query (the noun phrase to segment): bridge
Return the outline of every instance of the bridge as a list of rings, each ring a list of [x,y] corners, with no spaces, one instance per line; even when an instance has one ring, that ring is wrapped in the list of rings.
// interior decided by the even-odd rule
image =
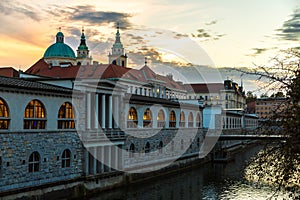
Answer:
[[[221,134],[219,137],[220,142],[221,141],[228,140],[286,140],[287,138],[287,136],[281,135],[225,135]],[[214,136],[207,136],[210,137],[216,137]]]

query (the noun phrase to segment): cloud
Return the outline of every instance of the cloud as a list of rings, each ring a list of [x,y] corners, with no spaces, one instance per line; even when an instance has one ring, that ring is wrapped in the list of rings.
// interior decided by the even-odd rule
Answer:
[[[285,40],[295,41],[299,41],[300,37],[300,9],[296,9],[298,10],[294,10],[294,12],[291,16],[291,18],[283,23],[282,28],[276,30],[280,32],[281,33],[275,34],[278,36],[282,39]]]
[[[192,37],[197,38],[201,38],[207,40],[218,40],[222,37],[226,35],[224,34],[211,33],[207,30],[203,29],[199,29],[198,28],[197,33],[192,33],[192,35],[191,33]]]
[[[268,50],[267,48],[253,48],[250,50],[256,51],[252,54],[250,55],[255,56],[256,56],[263,53],[264,52]]]
[[[207,25],[207,26],[216,24],[218,21],[216,20],[214,20],[212,21],[204,24],[206,25]]]
[[[0,13],[3,15],[15,15],[22,14],[31,19],[36,21],[40,21],[40,17],[36,9],[31,6],[18,2],[14,1],[2,0],[0,2]]]
[[[83,6],[65,7],[67,8],[56,7],[55,10],[49,10],[48,12],[53,15],[65,16],[66,19],[72,21],[82,21],[91,25],[106,25],[112,23],[113,23],[115,27],[119,21],[120,25],[120,28],[124,30],[129,29],[133,27],[133,25],[129,20],[129,18],[133,16],[131,14],[109,11],[98,11],[94,6],[90,5],[81,5]]]

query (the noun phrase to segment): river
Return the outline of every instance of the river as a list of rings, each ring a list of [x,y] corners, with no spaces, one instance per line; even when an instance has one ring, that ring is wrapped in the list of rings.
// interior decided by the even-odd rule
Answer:
[[[245,161],[247,160],[257,152],[259,147],[250,147],[236,154],[233,161],[225,164],[223,163],[208,163],[198,167],[185,171],[178,172],[178,174],[162,177],[157,180],[146,181],[142,183],[131,185],[110,191],[102,192],[91,198],[93,200],[99,199],[104,200],[137,200],[186,200],[196,200],[200,199],[207,200],[260,200],[264,200],[273,195],[275,188],[270,187],[248,182],[244,178],[244,173]],[[289,199],[287,194],[280,193],[277,197],[277,199]]]

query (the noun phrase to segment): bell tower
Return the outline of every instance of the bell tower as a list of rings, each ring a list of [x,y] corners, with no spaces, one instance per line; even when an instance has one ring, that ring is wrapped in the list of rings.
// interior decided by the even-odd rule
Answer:
[[[93,59],[89,56],[89,50],[86,44],[86,39],[84,33],[84,28],[82,28],[82,32],[80,44],[78,47],[77,52],[77,64],[83,65],[87,65],[91,64],[91,60]]]
[[[117,30],[115,43],[113,45],[112,50],[108,55],[108,60],[109,64],[113,64],[125,67],[127,67],[127,56],[124,52],[123,43],[122,45],[120,36],[119,27],[119,23],[117,23]]]

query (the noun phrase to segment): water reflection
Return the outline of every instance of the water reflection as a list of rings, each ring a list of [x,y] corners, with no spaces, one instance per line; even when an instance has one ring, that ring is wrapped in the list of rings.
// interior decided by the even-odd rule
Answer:
[[[142,183],[137,184],[111,191],[102,193],[95,197],[90,198],[94,200],[98,199],[105,200],[121,199],[134,200],[138,199],[147,200],[192,200],[196,199],[213,200],[240,200],[251,199],[256,200],[265,199],[273,195],[274,189],[264,186],[264,187],[247,182],[243,177],[244,161],[250,158],[253,154],[260,149],[256,147],[240,153],[236,155],[235,159],[233,162],[226,164],[215,164],[209,163],[192,170],[181,172],[165,177],[163,177],[157,180],[145,181]],[[287,195],[280,194],[277,199],[288,199]]]

